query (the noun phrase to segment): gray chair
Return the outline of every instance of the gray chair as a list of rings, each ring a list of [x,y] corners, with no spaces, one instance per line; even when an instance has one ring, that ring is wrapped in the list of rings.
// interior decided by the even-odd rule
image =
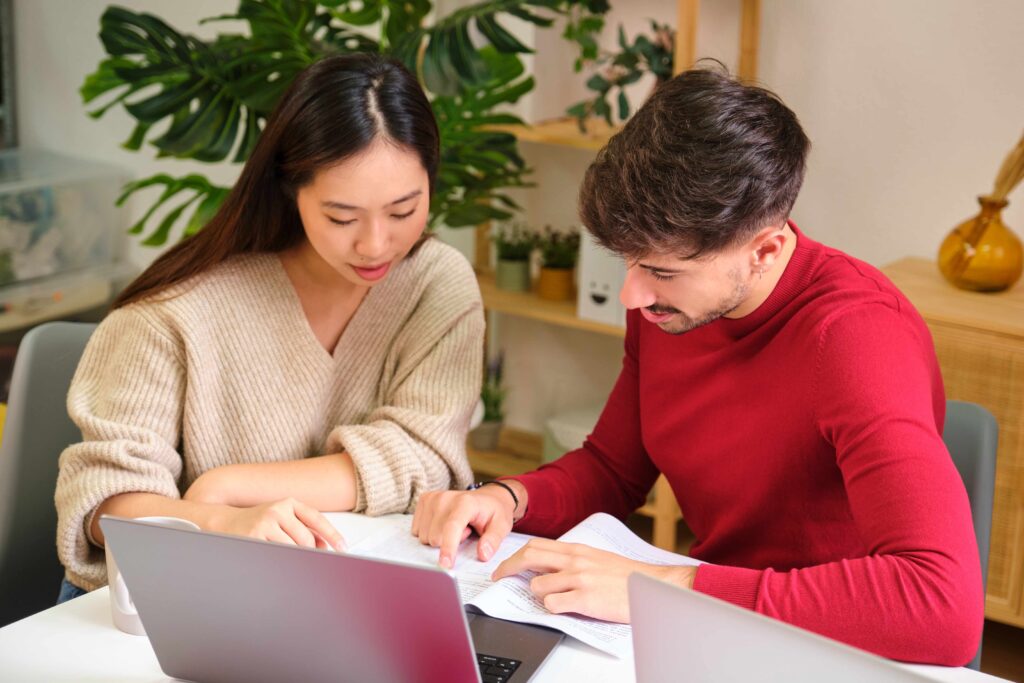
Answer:
[[[990,546],[998,432],[997,422],[989,411],[977,404],[954,400],[948,400],[943,436],[946,446],[963,481],[969,497],[973,522],[981,563],[983,586],[987,580],[988,559]],[[981,658],[981,643],[968,668],[979,670]]]
[[[55,551],[56,517],[54,495],[59,456],[65,447],[81,439],[81,433],[67,415],[66,396],[72,378],[86,344],[96,325],[88,323],[55,322],[38,326],[27,333],[20,344],[14,365],[0,455],[0,591],[0,627],[54,605],[63,573]]]

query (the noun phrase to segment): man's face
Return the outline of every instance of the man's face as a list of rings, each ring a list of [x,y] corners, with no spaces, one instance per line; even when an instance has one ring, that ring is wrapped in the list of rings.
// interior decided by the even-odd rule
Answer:
[[[669,334],[682,334],[733,312],[747,300],[755,276],[751,268],[749,245],[728,248],[715,254],[687,260],[673,256],[653,255],[627,260],[627,275],[619,297],[627,309],[640,309],[643,316]]]

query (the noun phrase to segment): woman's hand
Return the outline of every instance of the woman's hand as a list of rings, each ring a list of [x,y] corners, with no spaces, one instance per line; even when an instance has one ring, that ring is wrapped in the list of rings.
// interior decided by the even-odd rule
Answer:
[[[208,530],[274,542],[311,548],[331,549],[340,552],[345,550],[344,538],[319,511],[293,498],[286,499],[246,508],[223,507],[217,514],[212,515],[207,526]]]
[[[551,613],[571,612],[607,621],[629,623],[630,618],[627,583],[630,574],[638,572],[691,589],[697,567],[651,565],[588,546],[539,538],[534,538],[497,567],[491,579],[496,580],[528,571],[539,572],[530,582],[531,590]]]

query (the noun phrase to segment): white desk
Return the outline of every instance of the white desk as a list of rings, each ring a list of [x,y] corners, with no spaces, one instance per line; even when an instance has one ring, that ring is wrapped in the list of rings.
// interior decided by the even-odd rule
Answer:
[[[153,683],[173,680],[162,673],[147,638],[123,634],[111,624],[108,591],[104,588],[0,629],[0,680],[22,683],[61,683],[67,681],[98,683]],[[536,680],[541,682],[550,681],[585,680],[590,683],[635,681],[632,662],[615,659],[567,638],[541,670]],[[358,541],[376,528],[374,519],[350,514],[328,515],[350,543]],[[965,669],[914,666],[910,668],[934,680],[976,682],[1003,680]]]

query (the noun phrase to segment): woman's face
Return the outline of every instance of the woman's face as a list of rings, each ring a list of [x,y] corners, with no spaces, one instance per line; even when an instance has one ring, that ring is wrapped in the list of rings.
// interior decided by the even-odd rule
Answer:
[[[308,242],[316,256],[352,284],[366,287],[382,281],[392,267],[408,253],[425,230],[429,208],[429,178],[419,158],[414,152],[383,141],[376,141],[364,151],[336,165],[318,172],[311,182],[297,192],[298,209]]]

